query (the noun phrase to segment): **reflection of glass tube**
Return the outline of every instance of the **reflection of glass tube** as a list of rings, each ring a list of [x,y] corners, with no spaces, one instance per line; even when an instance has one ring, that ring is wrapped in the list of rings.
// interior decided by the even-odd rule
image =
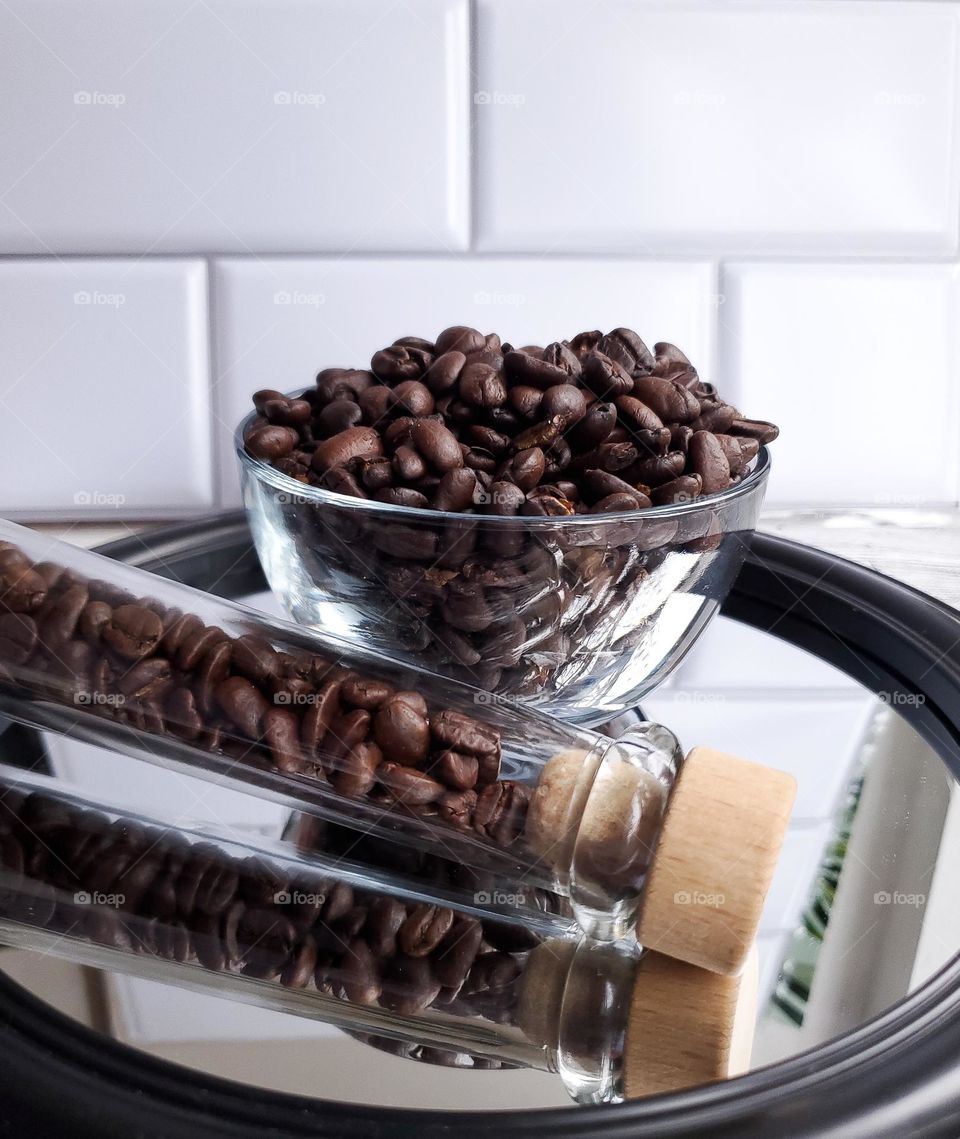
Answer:
[[[483,921],[364,882],[338,863],[305,863],[291,847],[240,843],[197,831],[170,829],[146,816],[119,815],[42,778],[0,768],[0,794],[6,810],[0,841],[0,937],[10,944],[331,1022],[351,1031],[479,1057],[485,1066],[518,1065],[557,1071],[570,1095],[580,1103],[612,1102],[633,1095],[677,1088],[726,1074],[737,982],[619,944],[537,938],[490,920]],[[675,1018],[662,1000],[672,994],[684,1009],[700,998],[714,1002],[705,1019],[719,1019],[704,1053],[630,1065],[631,1055],[648,1057],[660,1034],[669,1049]]]
[[[792,781],[776,772],[698,751],[683,765],[675,736],[658,725],[640,724],[617,741],[330,637],[268,619],[237,605],[4,523],[0,525],[0,708],[15,717],[220,782],[228,780],[362,832],[438,853],[470,870],[523,887],[566,896],[586,932],[602,938],[620,938],[636,924],[642,944],[710,968],[735,972],[751,943],[792,795]],[[713,902],[676,902],[702,895]],[[492,907],[514,913],[516,902]]]

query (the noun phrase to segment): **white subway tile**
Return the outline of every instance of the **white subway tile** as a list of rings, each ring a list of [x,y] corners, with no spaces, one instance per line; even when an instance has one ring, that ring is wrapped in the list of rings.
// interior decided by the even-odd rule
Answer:
[[[655,692],[643,700],[643,714],[675,731],[685,751],[704,744],[753,762],[789,772],[797,779],[797,795],[793,811],[794,821],[829,819],[840,803],[855,770],[862,744],[876,701],[870,696],[857,697],[813,698],[760,694],[755,697],[732,696],[720,691],[674,691]]]
[[[639,3],[621,0],[590,6],[575,0],[478,0],[476,104],[479,234],[482,249],[693,250],[857,253],[951,251],[956,247],[958,187],[955,65],[957,18],[955,5],[917,2],[731,2]]]
[[[956,502],[958,495],[957,439],[960,434],[957,377],[960,367],[958,266],[954,265],[792,264],[730,265],[724,276],[720,331],[720,380],[724,394],[748,415],[775,421],[782,431],[774,446],[768,504],[849,504],[913,506],[929,502]]]
[[[432,336],[451,323],[471,323],[521,345],[566,338],[585,328],[632,326],[651,344],[661,339],[678,343],[707,376],[712,372],[716,282],[712,266],[705,263],[642,263],[629,261],[485,259],[452,260],[292,259],[219,261],[215,267],[216,329],[216,404],[223,449],[224,501],[239,504],[236,464],[230,442],[235,425],[251,408],[251,393],[265,386],[289,391],[311,384],[319,368],[335,365],[367,367],[375,350],[406,334]]]
[[[418,0],[414,7],[385,0],[274,0],[271,4],[176,0],[12,0],[0,7],[0,72],[5,104],[18,107],[0,150],[0,247],[8,252],[111,252],[276,251],[462,248],[468,233],[468,0]]]
[[[12,260],[0,262],[0,339],[4,353],[0,411],[4,424],[0,461],[1,513],[25,518],[118,519],[178,515],[210,508],[213,503],[205,265],[198,261]]]

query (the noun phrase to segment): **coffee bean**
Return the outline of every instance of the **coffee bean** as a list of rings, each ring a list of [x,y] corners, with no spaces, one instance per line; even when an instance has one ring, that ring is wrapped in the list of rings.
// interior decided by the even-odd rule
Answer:
[[[16,666],[23,665],[31,656],[37,644],[38,634],[36,623],[28,614],[14,612],[0,615],[0,661]]]
[[[331,783],[338,793],[350,798],[360,798],[366,795],[375,784],[377,777],[377,770],[383,758],[380,748],[373,742],[360,742],[350,749],[340,763],[339,768],[330,775]]]
[[[269,706],[261,692],[251,683],[243,677],[232,676],[223,681],[216,687],[215,695],[218,705],[233,723],[249,738],[255,740],[260,737],[260,727]]]
[[[430,728],[426,717],[404,700],[393,697],[384,703],[377,712],[373,722],[373,736],[388,761],[406,765],[421,764],[426,757],[430,742]]]
[[[692,394],[683,387],[671,380],[656,376],[649,375],[634,379],[633,394],[646,405],[664,422],[690,423],[700,415],[699,403]]]
[[[312,468],[320,474],[331,468],[343,466],[354,460],[376,458],[383,454],[381,439],[376,430],[370,427],[355,426],[342,431],[319,444],[313,454],[312,461]]]
[[[385,762],[380,765],[377,774],[378,780],[397,800],[411,806],[421,806],[436,801],[444,791],[443,785],[419,770],[393,762]]]
[[[613,400],[632,391],[634,386],[634,381],[630,373],[619,363],[598,349],[590,353],[586,358],[583,365],[583,383],[601,400]]]
[[[461,372],[459,378],[459,393],[462,401],[472,407],[480,409],[488,409],[500,406],[507,398],[506,386],[499,372],[489,365],[482,363],[467,363]]]
[[[457,790],[468,790],[476,785],[478,773],[478,761],[476,756],[461,753],[451,750],[445,750],[438,755],[435,766],[433,770],[443,782],[447,786]]]
[[[683,475],[652,490],[650,497],[654,505],[671,505],[691,501],[699,497],[703,488],[702,479],[698,474]]]
[[[465,354],[481,350],[487,345],[484,336],[475,329],[468,326],[451,326],[440,333],[436,339],[435,346],[436,355],[440,356],[452,350],[458,351]]]
[[[743,436],[755,440],[761,445],[767,445],[773,442],[779,435],[779,429],[773,424],[758,420],[749,420],[738,418],[733,421],[728,429],[730,434],[736,436]]]
[[[390,961],[384,976],[380,1003],[386,1008],[401,1015],[411,1016],[420,1013],[432,1004],[439,995],[441,986],[433,971],[430,960],[425,957],[413,957],[399,954]]]
[[[137,605],[125,604],[114,610],[109,620],[102,626],[101,636],[105,643],[125,660],[137,660],[145,657],[155,650],[160,640],[163,630],[162,620],[157,614],[150,610]]]
[[[466,362],[466,356],[463,352],[456,350],[449,350],[437,357],[429,367],[424,377],[426,384],[434,394],[439,395],[453,388]]]
[[[455,435],[436,419],[415,419],[411,427],[411,437],[419,453],[437,471],[442,474],[449,470],[463,465],[463,459],[459,444]]]
[[[266,461],[272,461],[290,455],[299,441],[298,432],[293,427],[285,426],[260,425],[253,428],[244,436],[244,444],[247,451],[255,458]]]
[[[453,924],[454,914],[451,910],[428,903],[421,903],[414,906],[401,926],[397,935],[397,942],[401,952],[412,958],[426,957],[441,943]]]
[[[452,750],[475,755],[498,755],[500,748],[499,733],[496,729],[459,712],[451,710],[444,710],[430,719],[430,732],[438,743]]]
[[[730,482],[730,468],[722,447],[712,432],[700,430],[694,432],[689,444],[688,457],[692,473],[698,475],[702,481],[702,490],[704,494],[712,494],[726,488]]]
[[[598,340],[597,349],[611,358],[633,376],[642,376],[651,372],[655,366],[655,358],[641,339],[633,330],[618,327]]]

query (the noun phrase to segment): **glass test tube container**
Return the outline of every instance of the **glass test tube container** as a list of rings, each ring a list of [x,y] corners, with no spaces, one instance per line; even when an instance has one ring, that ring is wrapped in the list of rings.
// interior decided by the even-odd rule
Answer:
[[[615,740],[335,638],[264,617],[254,611],[3,522],[0,526],[0,709],[15,718],[71,734],[178,770],[245,788],[371,836],[430,850],[491,880],[566,899],[583,930],[595,938],[616,939],[634,931],[643,946],[719,972],[738,972],[753,939],[793,800],[794,782],[788,775],[698,747],[684,761],[676,737],[659,725],[643,723]],[[474,887],[472,903],[510,911],[517,900]]]

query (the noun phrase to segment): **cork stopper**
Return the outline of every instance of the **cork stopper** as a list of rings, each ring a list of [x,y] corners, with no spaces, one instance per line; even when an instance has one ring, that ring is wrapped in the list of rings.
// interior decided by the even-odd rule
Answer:
[[[720,975],[656,953],[646,953],[638,966],[628,1016],[624,1053],[624,1093],[627,1100],[662,1094],[740,1074],[749,1068],[757,1006],[758,971],[755,945],[747,952],[743,971],[737,976]]]
[[[671,796],[643,894],[636,930],[638,940],[644,947],[716,973],[733,974],[742,969],[752,943],[784,838],[797,786],[791,775],[699,746],[687,756]]]

